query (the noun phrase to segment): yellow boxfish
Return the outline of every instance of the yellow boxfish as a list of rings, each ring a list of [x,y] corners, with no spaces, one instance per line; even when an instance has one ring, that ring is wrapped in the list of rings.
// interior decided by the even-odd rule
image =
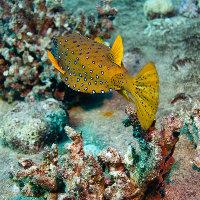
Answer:
[[[52,51],[48,51],[49,58],[54,66],[60,71],[62,80],[66,83],[67,86],[79,92],[92,93],[103,93],[115,90],[119,92],[127,101],[135,103],[138,118],[143,129],[147,130],[151,125],[158,107],[159,84],[159,80],[155,65],[151,62],[147,63],[137,75],[136,77],[131,77],[128,73],[122,62],[123,54],[123,49],[122,38],[118,35],[111,49],[103,43],[102,38],[97,38],[93,40],[77,33],[73,33],[66,36],[55,37],[54,42],[55,46]],[[134,99],[128,96],[127,92],[131,93]]]

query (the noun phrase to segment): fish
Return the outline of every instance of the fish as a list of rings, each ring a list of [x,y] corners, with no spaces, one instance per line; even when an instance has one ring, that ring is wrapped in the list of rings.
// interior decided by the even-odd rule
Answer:
[[[158,108],[159,86],[159,77],[155,66],[153,62],[147,63],[135,77],[130,76],[122,61],[123,55],[123,46],[122,39],[120,35],[117,36],[112,47],[105,46],[102,39],[97,37],[95,41],[82,35],[74,32],[66,36],[56,36],[53,41],[55,46],[51,51],[47,50],[48,56],[55,68],[59,70],[62,79],[68,87],[79,92],[88,93],[106,93],[115,90],[129,102],[131,102],[135,104],[137,115],[141,126],[144,130],[148,130],[153,121]],[[133,99],[129,96],[132,95]]]

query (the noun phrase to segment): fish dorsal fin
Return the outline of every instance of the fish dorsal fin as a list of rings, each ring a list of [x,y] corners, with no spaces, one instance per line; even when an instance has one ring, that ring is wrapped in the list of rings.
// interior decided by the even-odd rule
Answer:
[[[120,35],[119,34],[116,38],[116,39],[111,49],[111,54],[108,55],[108,58],[113,62],[119,66],[121,67],[122,60],[123,56],[123,46],[122,39]]]
[[[101,37],[97,37],[94,39],[97,43],[98,42],[102,44],[104,44],[103,39]]]
[[[51,52],[47,50],[47,53],[49,58],[56,69],[57,69],[63,74],[66,72],[60,68],[62,67],[60,67],[58,62],[51,53]]]

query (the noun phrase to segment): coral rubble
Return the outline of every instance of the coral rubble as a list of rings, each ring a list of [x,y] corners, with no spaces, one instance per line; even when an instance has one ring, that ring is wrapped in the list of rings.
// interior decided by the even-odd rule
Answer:
[[[52,49],[52,40],[54,36],[63,36],[72,32],[75,31],[92,38],[99,36],[103,38],[110,38],[109,31],[113,30],[113,25],[112,21],[117,13],[116,9],[110,7],[111,1],[103,1],[97,9],[98,11],[98,21],[93,14],[87,18],[81,10],[77,16],[71,12],[66,13],[63,7],[63,1],[61,0],[54,1],[50,0],[32,0],[28,1],[20,0],[15,1],[1,0],[0,25],[0,67],[0,91],[4,99],[6,99],[10,102],[19,99],[29,101],[43,100],[53,96],[58,99],[61,100],[71,101],[69,93],[73,93],[70,89],[66,89],[66,85],[62,84],[59,76],[59,72],[55,70],[48,58],[46,50]]]
[[[9,146],[10,148],[15,149],[21,152],[28,153],[35,153],[40,151],[46,144],[51,144],[60,138],[63,131],[63,127],[68,123],[68,115],[61,103],[53,99],[48,99],[45,101],[36,102],[32,102],[26,103],[22,102],[18,104],[13,108],[7,112],[3,118],[0,129],[0,136],[2,141],[5,146]]]
[[[46,194],[48,200],[53,194],[56,199],[85,199],[138,199],[136,200],[149,198],[156,199],[160,199],[162,195],[158,192],[165,187],[165,180],[168,175],[171,168],[175,161],[172,155],[174,151],[176,142],[178,141],[179,132],[177,130],[183,126],[183,118],[176,118],[172,115],[168,118],[163,118],[161,130],[158,130],[153,126],[147,131],[142,130],[138,123],[134,121],[136,116],[129,106],[127,113],[129,116],[124,125],[133,125],[133,136],[138,140],[140,151],[136,152],[135,146],[129,146],[126,154],[122,158],[116,149],[110,147],[101,151],[95,159],[91,152],[86,154],[83,149],[83,139],[81,134],[70,127],[66,125],[65,130],[68,134],[72,142],[65,145],[66,152],[62,157],[61,165],[58,165],[58,151],[56,145],[52,145],[52,150],[46,149],[44,155],[44,161],[42,165],[35,164],[32,160],[22,160],[20,165],[24,167],[24,170],[17,172],[10,172],[11,178],[19,183],[22,188],[23,195],[28,196],[41,196]],[[37,187],[38,192],[34,193],[34,187]],[[59,183],[62,187],[58,187]]]

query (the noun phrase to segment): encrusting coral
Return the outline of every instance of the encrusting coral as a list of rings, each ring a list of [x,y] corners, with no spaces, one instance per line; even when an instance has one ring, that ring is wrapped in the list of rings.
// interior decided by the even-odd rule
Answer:
[[[0,66],[4,66],[0,68],[0,92],[2,93],[2,97],[10,102],[19,99],[29,101],[43,100],[53,96],[59,100],[71,101],[70,95],[74,95],[74,92],[69,89],[61,82],[58,71],[55,70],[48,58],[46,50],[52,49],[52,40],[54,36],[63,36],[75,31],[92,38],[99,36],[103,38],[110,38],[109,32],[114,29],[112,21],[117,13],[116,9],[110,7],[111,1],[103,1],[97,9],[98,13],[98,21],[93,14],[87,17],[81,10],[76,17],[71,11],[66,12],[62,6],[64,1],[60,0],[55,1],[49,0],[32,0],[28,1],[22,0],[13,1],[5,0],[1,0],[0,25]]]
[[[183,126],[183,118],[176,118],[172,115],[167,118],[163,118],[161,130],[157,130],[154,125],[147,131],[142,130],[138,122],[134,122],[135,116],[135,112],[129,107],[126,112],[130,115],[124,123],[126,126],[133,125],[133,135],[138,141],[140,150],[137,154],[135,147],[129,146],[126,154],[122,158],[116,149],[109,147],[99,152],[95,160],[91,152],[86,154],[83,150],[83,139],[81,134],[70,127],[66,125],[65,130],[73,142],[65,145],[66,152],[62,157],[61,165],[58,165],[58,150],[55,144],[52,146],[51,151],[47,148],[44,154],[44,160],[42,165],[35,164],[31,159],[27,160],[21,161],[21,166],[25,169],[19,172],[10,172],[11,178],[19,183],[24,196],[46,196],[47,199],[97,199],[108,199],[112,200],[117,199],[161,199],[161,195],[160,190],[164,189],[165,185],[165,180],[169,174],[171,168],[175,161],[172,155],[174,151],[176,142],[178,141],[179,132],[177,130]]]

